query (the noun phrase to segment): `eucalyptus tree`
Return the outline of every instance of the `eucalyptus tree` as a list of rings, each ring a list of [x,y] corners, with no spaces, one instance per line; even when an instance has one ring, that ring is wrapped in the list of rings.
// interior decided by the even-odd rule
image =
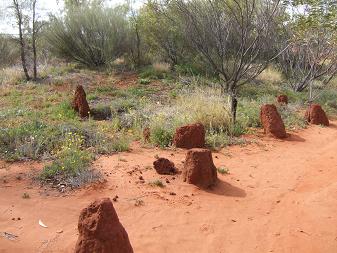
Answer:
[[[270,50],[273,44],[278,25],[278,16],[282,10],[281,0],[186,0],[168,0],[157,2],[157,8],[165,9],[167,5],[173,6],[175,12],[178,16],[179,26],[185,39],[193,49],[202,55],[205,62],[211,66],[214,72],[218,74],[221,80],[220,84],[223,91],[229,94],[232,119],[233,124],[235,124],[238,99],[238,90],[243,85],[249,83],[257,77],[267,66],[272,61],[285,49],[282,49],[278,51]]]
[[[315,81],[319,81],[322,87],[328,86],[333,78],[337,75],[337,1],[327,0],[292,0],[290,1],[285,1],[291,11],[291,18],[285,29],[285,36],[292,41],[289,47],[279,58],[281,68],[289,81],[294,90],[299,92],[303,91],[309,87],[309,101],[313,100],[312,91],[312,86]]]

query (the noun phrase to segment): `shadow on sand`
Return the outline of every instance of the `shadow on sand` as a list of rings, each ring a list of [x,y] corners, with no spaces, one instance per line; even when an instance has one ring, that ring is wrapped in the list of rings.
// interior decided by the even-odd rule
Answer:
[[[205,190],[209,193],[226,196],[234,197],[238,197],[242,198],[246,197],[246,192],[242,189],[232,185],[219,179],[218,180],[217,184],[209,189]]]
[[[329,128],[337,129],[337,125],[335,123],[331,123],[331,120],[330,123],[328,127]]]
[[[285,141],[302,142],[304,142],[307,141],[303,138],[295,134],[288,134],[288,136],[285,140],[284,138]]]

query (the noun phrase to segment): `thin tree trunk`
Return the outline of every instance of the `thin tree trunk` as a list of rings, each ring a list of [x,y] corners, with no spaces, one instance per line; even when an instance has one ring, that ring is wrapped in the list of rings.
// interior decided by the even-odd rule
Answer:
[[[30,78],[27,67],[25,50],[25,46],[22,29],[22,13],[19,5],[18,0],[13,0],[13,7],[14,5],[19,31],[19,40],[20,44],[21,60],[24,73],[27,81],[31,80],[30,79]]]
[[[137,65],[140,66],[141,62],[141,50],[140,48],[141,42],[138,26],[138,24],[136,24],[136,31],[137,47]]]
[[[37,78],[37,58],[36,41],[36,0],[33,0],[33,9],[32,32],[32,40],[33,58],[33,72],[34,80],[38,79]]]
[[[238,101],[236,97],[236,95],[230,94],[230,106],[231,114],[232,122],[233,126],[234,126],[236,122],[237,108]]]

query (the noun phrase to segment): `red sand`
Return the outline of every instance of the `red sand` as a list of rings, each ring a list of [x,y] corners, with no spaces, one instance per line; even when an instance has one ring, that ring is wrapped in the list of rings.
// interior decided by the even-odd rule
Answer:
[[[250,253],[263,253],[267,252],[280,253],[335,253],[337,249],[337,127],[335,121],[328,127],[312,126],[283,140],[264,138],[256,144],[231,147],[213,155],[215,165],[229,167],[230,175],[218,175],[221,183],[213,190],[201,190],[194,186],[183,182],[181,175],[167,176],[160,176],[151,168],[155,155],[170,158],[181,171],[186,150],[169,151],[144,149],[135,144],[133,151],[100,158],[95,164],[96,167],[110,174],[104,187],[92,187],[71,193],[65,196],[41,189],[34,185],[22,174],[22,180],[15,179],[20,172],[27,173],[33,168],[41,168],[41,164],[31,163],[0,164],[0,252],[73,252],[78,235],[77,224],[80,211],[96,198],[120,196],[114,205],[120,220],[127,232],[135,253],[179,252]],[[160,178],[167,187],[163,188],[149,186],[147,182]],[[2,232],[8,232],[19,236],[15,242],[1,237]],[[40,218],[49,228],[43,228],[37,224]],[[23,192],[29,193],[30,199],[22,199]],[[147,183],[137,183],[141,174]],[[3,184],[4,175],[8,182]]]

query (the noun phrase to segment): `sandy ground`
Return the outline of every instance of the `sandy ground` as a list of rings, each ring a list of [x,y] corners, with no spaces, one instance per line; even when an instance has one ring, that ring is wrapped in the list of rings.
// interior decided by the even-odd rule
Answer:
[[[114,205],[121,221],[128,233],[132,245],[136,253],[181,252],[246,253],[282,252],[287,253],[337,253],[337,123],[328,128],[313,126],[294,134],[286,140],[281,141],[264,138],[257,143],[244,146],[234,146],[213,154],[215,165],[229,167],[230,175],[219,175],[219,185],[212,190],[204,191],[183,182],[181,176],[158,176],[152,168],[155,155],[170,158],[181,170],[186,150],[169,150],[145,149],[135,144],[131,153],[123,153],[101,158],[95,163],[96,167],[106,173],[107,182],[102,186],[95,186],[65,194],[56,193],[32,184],[28,174],[31,169],[39,169],[43,165],[33,162],[10,164],[0,163],[0,252],[73,252],[77,237],[77,223],[80,210],[96,198],[119,196],[118,200]],[[147,183],[159,178],[165,183],[166,187],[162,188],[151,186]],[[5,238],[3,232],[7,232],[18,236],[14,241]],[[37,224],[40,218],[49,228],[43,228]],[[29,199],[22,198],[24,191],[30,195]],[[146,183],[138,182],[141,175]]]

